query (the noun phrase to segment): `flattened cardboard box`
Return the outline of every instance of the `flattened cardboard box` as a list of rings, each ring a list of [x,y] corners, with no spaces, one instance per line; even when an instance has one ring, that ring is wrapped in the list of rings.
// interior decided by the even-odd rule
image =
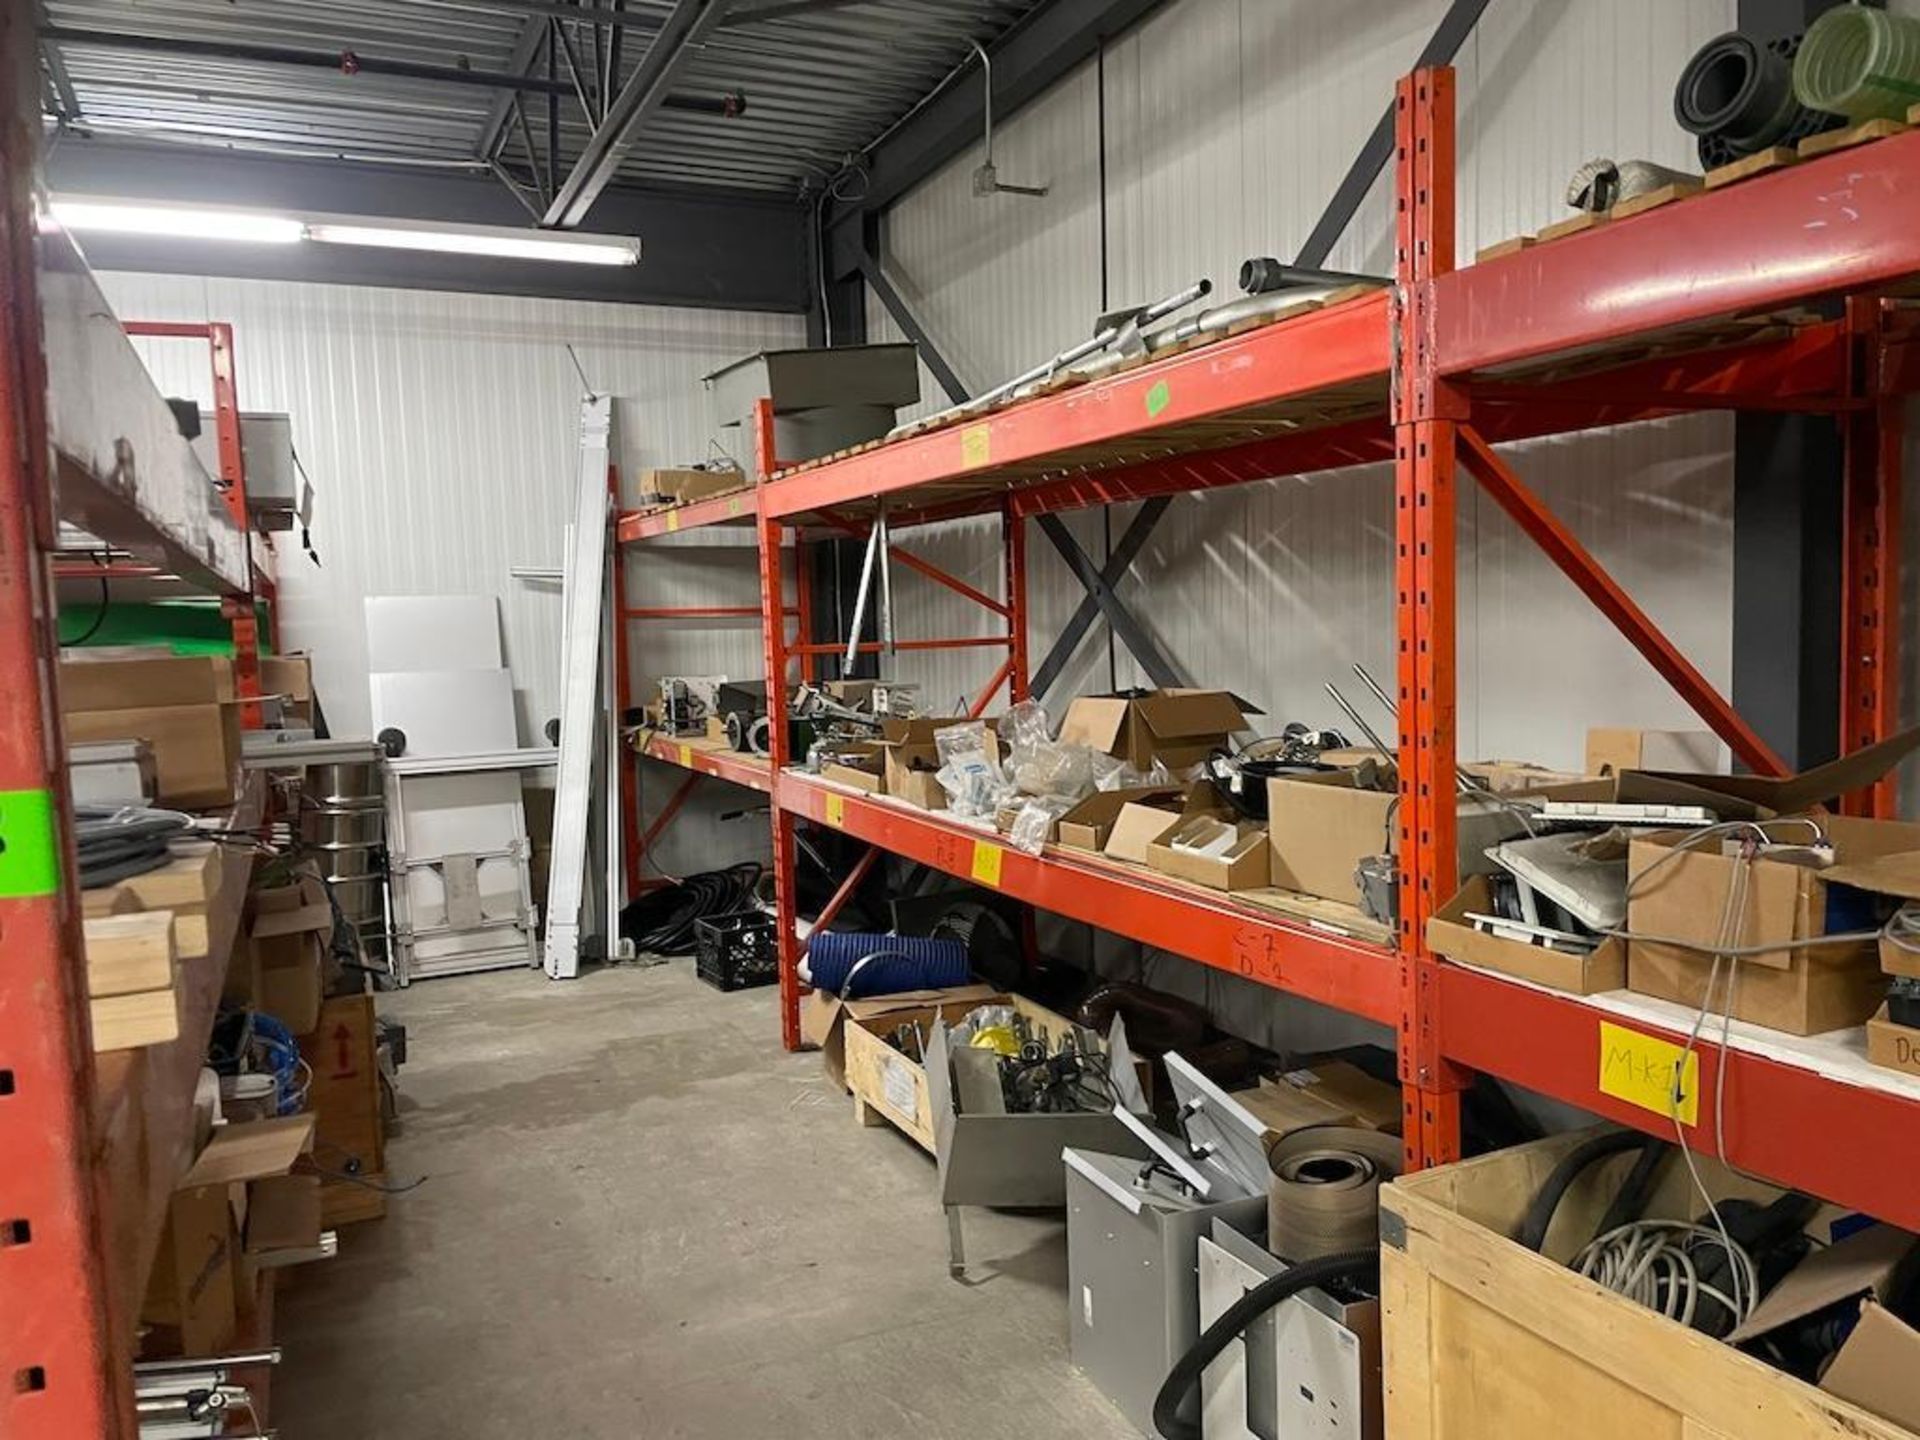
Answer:
[[[1726,748],[1716,736],[1706,731],[1653,730],[1623,727],[1590,727],[1587,733],[1585,748],[1585,773],[1591,776],[1609,776],[1628,771],[1724,773],[1727,767]]]
[[[686,503],[747,488],[754,483],[753,477],[736,470],[708,470],[661,468],[643,471],[640,476],[640,493],[659,495],[678,503]]]

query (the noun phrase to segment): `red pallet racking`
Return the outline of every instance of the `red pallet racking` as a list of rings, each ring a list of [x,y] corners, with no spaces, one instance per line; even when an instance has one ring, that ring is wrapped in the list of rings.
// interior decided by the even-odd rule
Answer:
[[[773,796],[786,1044],[798,1044],[792,868],[795,826],[815,823],[1055,911],[1398,1028],[1410,1164],[1438,1164],[1459,1153],[1458,1092],[1482,1070],[1624,1122],[1663,1132],[1672,1122],[1601,1091],[1601,1020],[1678,1042],[1689,1026],[1668,1012],[1551,992],[1441,962],[1424,946],[1423,918],[1446,899],[1454,861],[1451,809],[1455,706],[1453,505],[1457,475],[1480,484],[1747,764],[1777,773],[1779,760],[1536,495],[1498,447],[1519,440],[1716,409],[1768,409],[1844,416],[1848,448],[1844,724],[1849,747],[1886,735],[1897,716],[1900,400],[1920,384],[1913,317],[1880,290],[1920,275],[1920,134],[1880,140],[1462,269],[1453,265],[1454,93],[1451,72],[1429,69],[1403,80],[1396,95],[1396,249],[1394,286],[950,425],[806,465],[778,467],[763,413],[760,468],[772,478],[726,519],[758,514],[763,596],[782,594],[785,544],[795,536],[856,533],[882,499],[892,528],[974,514],[1004,516],[1005,600],[1010,654],[988,686],[1026,689],[1024,522],[1034,515],[1372,462],[1394,462],[1403,926],[1391,944],[1339,936],[1298,917],[1054,850],[1032,858],[954,820],[841,789],[790,769],[775,685]],[[1698,1052],[1706,1097],[1727,1085],[1724,1126],[1688,1136],[1693,1145],[1772,1176],[1906,1225],[1920,1224],[1920,1197],[1878,1158],[1920,1141],[1920,1088],[1866,1066],[1852,1042],[1768,1049],[1741,1039]],[[807,652],[769,602],[764,627],[769,676]],[[622,537],[667,533],[704,519],[692,508],[623,519]],[[1891,813],[1890,783],[1847,802],[1860,813]],[[1843,321],[1800,307],[1845,297]]]

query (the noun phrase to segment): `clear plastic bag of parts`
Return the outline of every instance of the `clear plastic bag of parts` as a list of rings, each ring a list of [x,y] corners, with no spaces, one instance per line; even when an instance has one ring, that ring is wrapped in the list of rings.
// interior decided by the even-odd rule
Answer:
[[[1014,848],[1031,855],[1040,854],[1059,819],[1077,804],[1075,797],[1047,795],[1026,798],[1009,829],[1008,840]]]
[[[992,817],[1011,789],[998,758],[997,747],[983,721],[944,726],[934,734],[940,764],[936,777],[947,795],[950,813],[960,818]]]

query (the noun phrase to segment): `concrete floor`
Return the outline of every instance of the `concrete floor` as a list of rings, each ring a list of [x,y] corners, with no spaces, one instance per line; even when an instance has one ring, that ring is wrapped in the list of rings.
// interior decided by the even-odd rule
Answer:
[[[605,970],[564,985],[527,971],[427,982],[381,1000],[409,1028],[401,1130],[388,1145],[389,1178],[426,1183],[391,1202],[387,1219],[344,1229],[337,1259],[290,1273],[278,1300],[284,1361],[273,1386],[273,1420],[287,1440],[582,1440],[897,1437],[950,1440],[1031,1433],[1057,1440],[1130,1434],[1127,1425],[1066,1361],[1064,1220],[968,1211],[972,1285],[951,1282],[932,1159],[894,1129],[858,1127],[848,1098],[825,1081],[818,1056],[782,1053],[772,990],[722,995],[694,980],[684,960],[666,968]]]

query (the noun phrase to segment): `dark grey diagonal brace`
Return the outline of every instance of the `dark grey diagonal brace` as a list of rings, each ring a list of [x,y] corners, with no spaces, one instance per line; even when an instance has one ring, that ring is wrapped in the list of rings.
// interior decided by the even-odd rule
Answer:
[[[1114,591],[1171,503],[1172,497],[1161,496],[1147,502],[1129,526],[1102,569],[1093,563],[1057,515],[1043,514],[1037,518],[1041,528],[1088,592],[1038,668],[1034,671],[1030,689],[1035,696],[1043,696],[1059,676],[1096,617],[1104,615],[1118,637],[1157,686],[1177,686],[1184,683],[1178,670]]]

